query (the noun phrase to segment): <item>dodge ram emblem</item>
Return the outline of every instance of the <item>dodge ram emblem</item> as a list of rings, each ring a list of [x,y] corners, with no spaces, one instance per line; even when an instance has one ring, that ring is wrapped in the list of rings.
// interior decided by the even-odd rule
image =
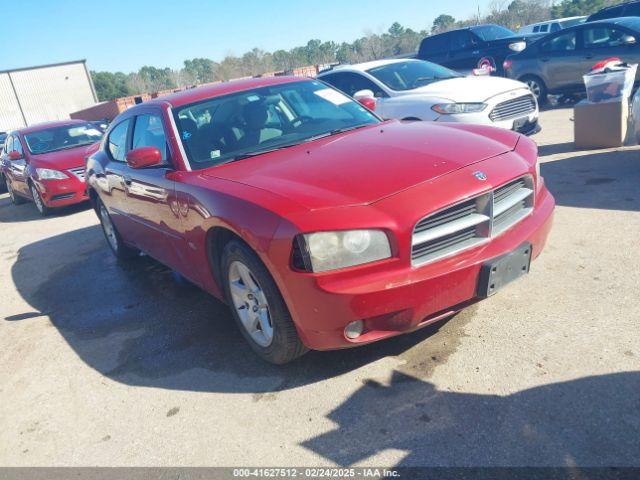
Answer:
[[[477,171],[472,174],[478,179],[478,180],[483,181],[487,180],[487,177],[485,173],[481,171]]]

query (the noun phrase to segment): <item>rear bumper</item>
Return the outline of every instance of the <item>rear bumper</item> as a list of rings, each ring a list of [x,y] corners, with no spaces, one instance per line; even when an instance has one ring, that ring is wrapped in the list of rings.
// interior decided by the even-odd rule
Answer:
[[[481,268],[484,263],[511,251],[526,242],[530,242],[532,246],[532,258],[537,257],[543,249],[551,227],[555,200],[544,186],[539,193],[535,208],[531,215],[488,243],[466,251],[455,256],[420,267],[391,268],[374,278],[358,278],[348,282],[328,276],[316,276],[300,273],[295,280],[294,292],[289,292],[290,308],[302,340],[310,349],[323,350],[345,348],[368,343],[415,330],[448,316],[478,300],[477,287]],[[344,336],[345,325],[357,320],[364,320],[365,333],[353,341]]]
[[[86,190],[86,184],[77,178],[73,177],[65,180],[44,180],[34,181],[45,205],[50,208],[62,207],[83,202],[89,200]]]

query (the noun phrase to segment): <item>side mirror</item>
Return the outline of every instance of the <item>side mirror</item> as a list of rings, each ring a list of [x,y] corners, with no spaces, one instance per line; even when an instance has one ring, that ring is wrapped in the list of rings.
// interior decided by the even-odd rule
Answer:
[[[14,161],[19,160],[24,158],[23,154],[16,150],[14,150],[8,153],[8,159],[12,161]]]
[[[162,162],[162,154],[158,148],[148,146],[150,147],[140,147],[130,151],[126,155],[127,164],[134,169],[138,169],[158,165]]]
[[[630,35],[624,35],[621,39],[621,43],[624,45],[635,45],[636,43],[636,39],[634,36]]]
[[[374,111],[376,107],[376,100],[373,91],[367,89],[359,91],[354,94],[354,99],[366,108],[372,111]]]

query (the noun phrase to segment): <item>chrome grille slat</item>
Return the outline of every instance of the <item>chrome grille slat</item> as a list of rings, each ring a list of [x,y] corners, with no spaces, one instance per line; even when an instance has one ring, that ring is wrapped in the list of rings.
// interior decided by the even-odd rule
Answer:
[[[536,107],[534,96],[529,94],[524,96],[502,102],[496,105],[489,115],[489,117],[493,122],[511,119],[524,116],[534,112]]]
[[[417,266],[437,260],[480,244],[502,233],[526,217],[533,210],[534,190],[532,176],[524,176],[502,185],[489,192],[444,209],[418,221],[413,231],[411,256],[413,265]]]
[[[68,171],[74,175],[79,179],[84,182],[85,174],[85,168],[83,165],[82,167],[78,167],[67,169]]]

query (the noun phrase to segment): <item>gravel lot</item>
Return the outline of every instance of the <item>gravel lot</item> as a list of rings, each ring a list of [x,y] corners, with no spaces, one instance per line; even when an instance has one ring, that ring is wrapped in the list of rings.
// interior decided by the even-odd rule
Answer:
[[[542,172],[558,203],[554,227],[545,252],[533,265],[531,274],[494,297],[434,327],[368,347],[339,352],[311,353],[286,367],[269,366],[253,355],[237,330],[225,306],[195,288],[179,283],[167,269],[144,257],[125,268],[118,266],[108,251],[94,213],[86,207],[70,209],[54,217],[40,220],[32,203],[13,207],[5,193],[0,201],[0,466],[147,466],[438,465],[640,466],[640,148],[573,152],[571,109],[556,109],[542,113],[543,131],[535,137],[541,146]]]

